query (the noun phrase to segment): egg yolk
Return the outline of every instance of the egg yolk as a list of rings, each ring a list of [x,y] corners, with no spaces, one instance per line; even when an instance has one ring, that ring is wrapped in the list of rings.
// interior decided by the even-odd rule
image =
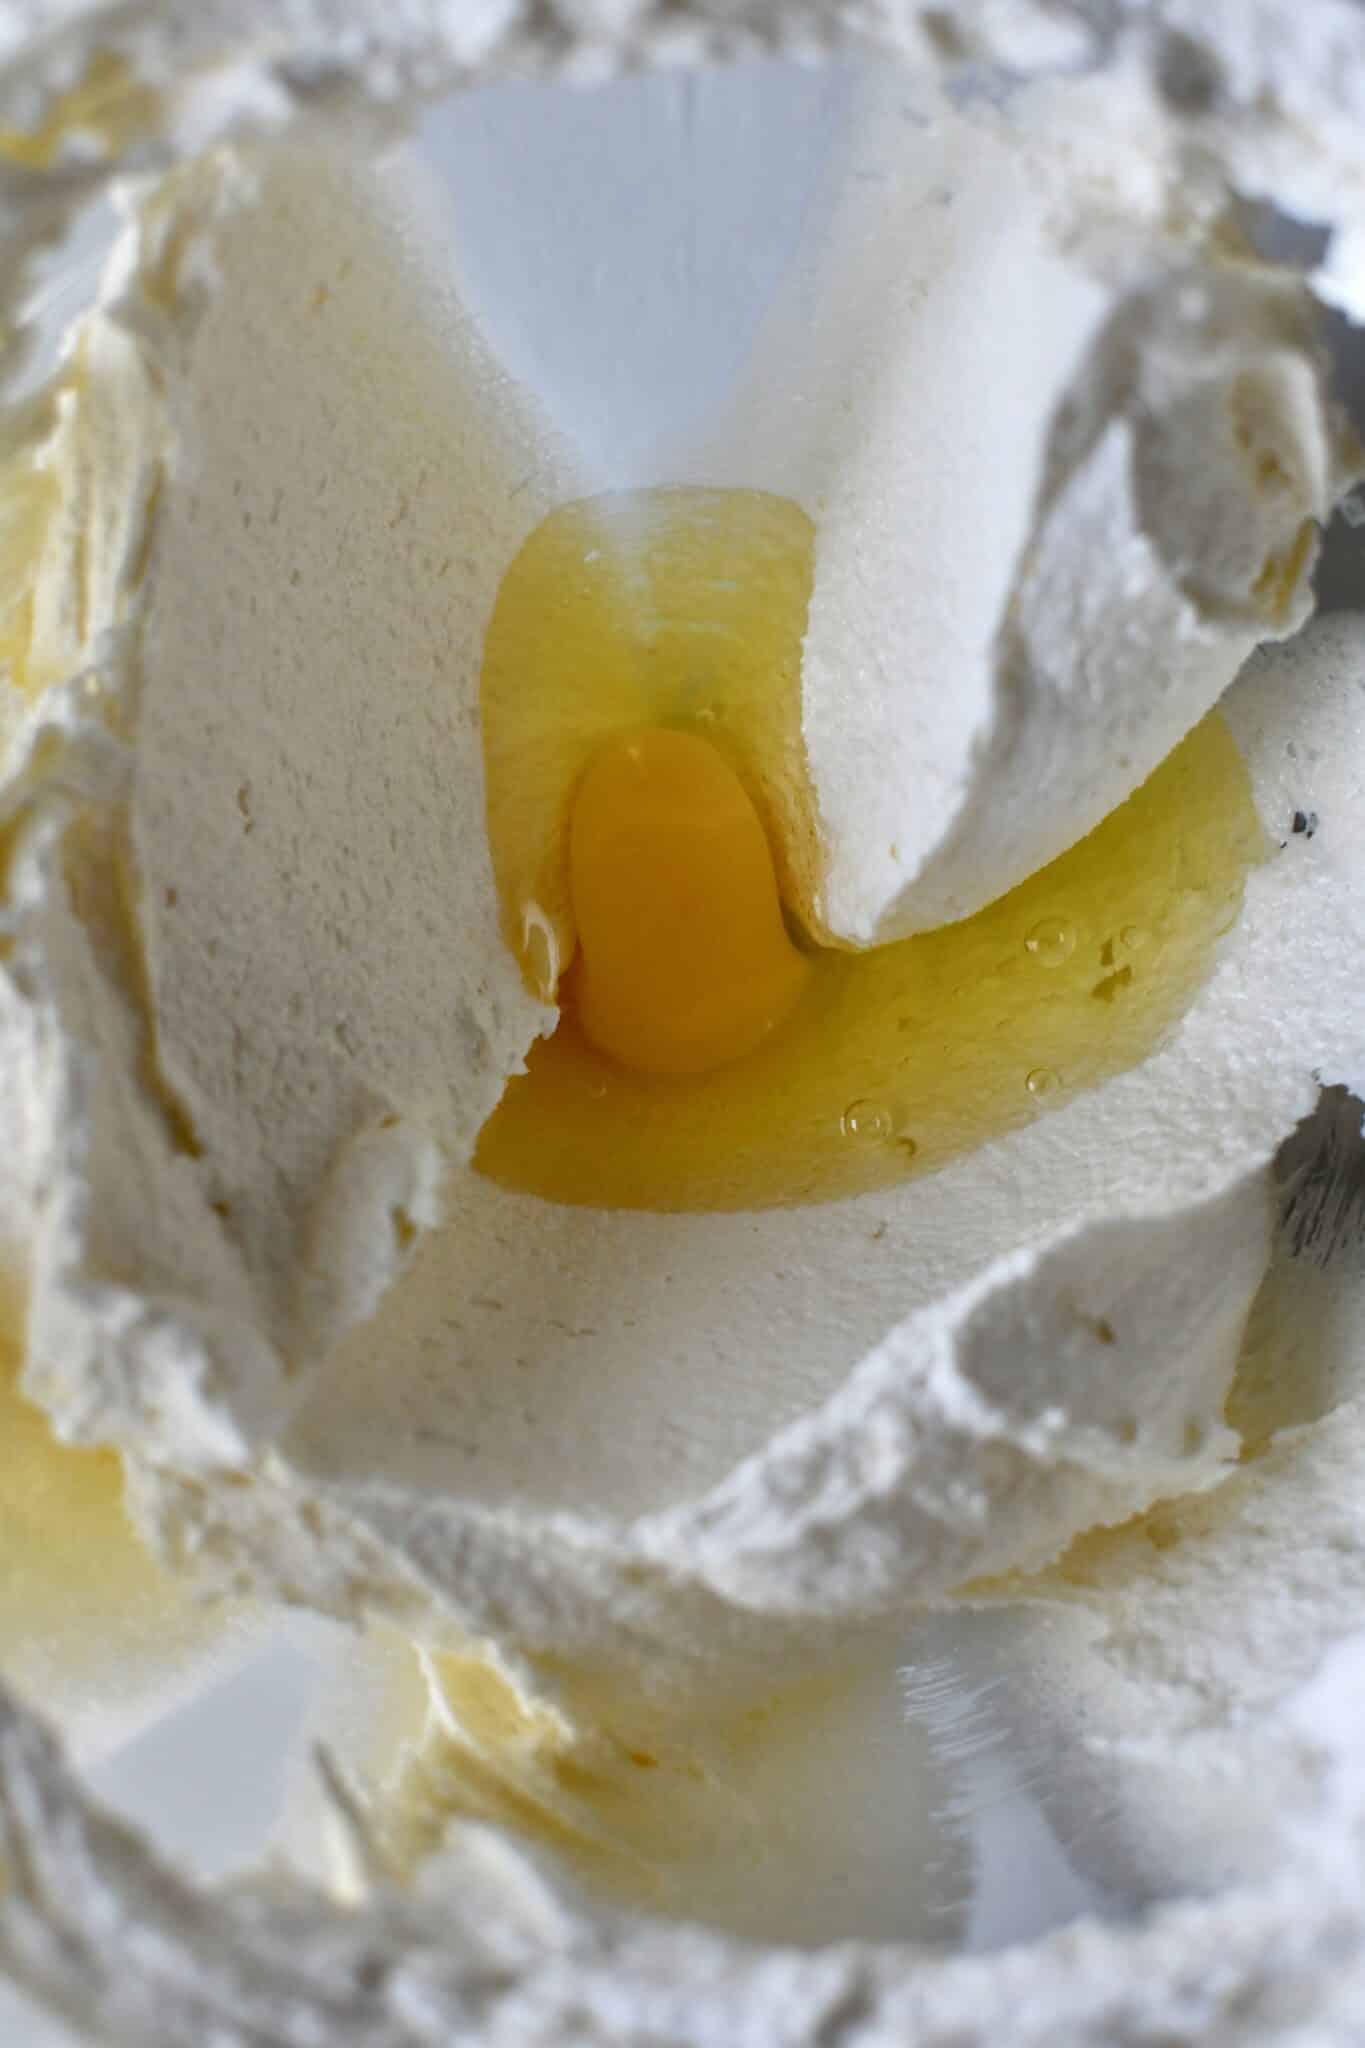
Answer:
[[[801,718],[801,655],[815,573],[816,529],[801,507],[768,493],[671,487],[566,504],[536,527],[503,578],[485,640],[481,705],[490,845],[507,938],[530,985],[560,1008],[557,1029],[535,1045],[480,1135],[474,1168],[503,1187],[559,1203],[658,1211],[740,1211],[874,1195],[1033,1121],[1146,1059],[1203,985],[1264,842],[1244,763],[1225,722],[1212,715],[1095,832],[1015,889],[962,922],[868,951],[791,943],[781,908],[806,899],[821,856],[816,799],[807,777]]]
[[[772,856],[760,820],[736,773],[707,741],[688,732],[658,728],[631,733],[605,747],[590,763],[573,802],[569,841],[570,896],[579,945],[572,996],[584,1035],[595,1047],[640,1073],[681,1075],[702,1074],[753,1051],[786,1021],[807,980],[810,967],[788,937],[779,902]]]

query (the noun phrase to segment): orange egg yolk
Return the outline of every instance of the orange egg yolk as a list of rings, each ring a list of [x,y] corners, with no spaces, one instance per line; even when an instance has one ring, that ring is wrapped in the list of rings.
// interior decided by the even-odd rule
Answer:
[[[570,892],[579,943],[571,994],[584,1035],[598,1049],[638,1073],[700,1075],[755,1051],[788,1017],[806,985],[811,965],[792,944],[783,919],[772,855],[757,813],[738,776],[706,740],[685,731],[654,728],[627,734],[604,747],[588,766],[573,803],[569,841]]]

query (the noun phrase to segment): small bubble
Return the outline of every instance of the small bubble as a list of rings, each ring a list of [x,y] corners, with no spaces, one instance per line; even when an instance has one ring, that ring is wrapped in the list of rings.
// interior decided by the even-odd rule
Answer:
[[[1036,1098],[1048,1095],[1056,1091],[1060,1084],[1059,1077],[1055,1070],[1044,1067],[1032,1069],[1027,1075],[1025,1084],[1028,1092]]]
[[[894,1120],[890,1110],[884,1105],[868,1099],[861,1099],[849,1105],[841,1118],[841,1130],[846,1137],[860,1143],[880,1143],[893,1136]]]
[[[1129,924],[1123,927],[1119,934],[1119,943],[1127,952],[1136,952],[1148,945],[1149,935],[1143,927]]]
[[[896,1151],[904,1162],[908,1162],[917,1156],[919,1149],[917,1141],[911,1136],[902,1134],[896,1138]]]
[[[1075,951],[1077,935],[1074,925],[1061,918],[1048,918],[1040,921],[1029,932],[1024,941],[1026,951],[1042,965],[1053,967],[1063,964]]]
[[[714,707],[709,705],[705,705],[698,708],[694,714],[696,723],[709,726],[714,725],[717,720],[717,713]]]

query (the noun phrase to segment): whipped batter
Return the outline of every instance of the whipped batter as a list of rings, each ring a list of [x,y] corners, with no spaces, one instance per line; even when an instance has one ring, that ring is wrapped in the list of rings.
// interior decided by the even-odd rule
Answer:
[[[575,489],[574,452],[500,371],[452,288],[434,284],[404,178],[324,139],[226,143],[138,189],[100,297],[51,388],[16,413],[4,481],[7,559],[29,595],[4,621],[5,948],[0,974],[3,1254],[28,1296],[26,1387],[67,1436],[117,1447],[147,1539],[194,1580],[394,1622],[427,1650],[448,1813],[478,1809],[465,1780],[496,1763],[508,1818],[551,1840],[566,1818],[524,1773],[645,1726],[704,1761],[717,1715],[885,1641],[911,1611],[952,1599],[1060,1604],[1069,1624],[1020,1648],[1046,1699],[1102,1702],[1108,1742],[1180,1782],[1253,1710],[1222,1804],[1233,1810],[1258,1768],[1281,1786],[1294,1889],[1230,1850],[1211,1879],[1243,1887],[1127,1936],[1090,1929],[1017,1960],[1053,2039],[1114,2040],[1149,2023],[1194,2040],[1227,1986],[1188,1976],[1215,1943],[1255,2025],[1258,1997],[1337,2000],[1359,1945],[1358,1787],[1317,1670],[1354,1619],[1351,1288],[1319,1312],[1340,1379],[1311,1418],[1235,1390],[1278,1383],[1288,1259],[1274,1162],[1327,1085],[1359,1077],[1365,881],[1352,841],[1362,770],[1358,626],[1326,622],[1239,672],[1254,645],[1302,624],[1317,528],[1355,472],[1356,452],[1327,398],[1302,287],[1230,250],[1215,223],[1216,168],[1307,205],[1338,137],[1333,205],[1347,212],[1357,146],[1326,118],[1297,146],[1303,107],[1340,103],[1362,72],[1286,42],[1272,98],[1230,14],[1197,35],[1171,7],[1140,17],[1060,120],[1054,88],[906,142],[863,248],[836,203],[806,293],[823,312],[793,349],[780,307],[769,342],[818,425],[772,471],[776,418],[748,406],[716,481],[780,483],[818,522],[801,723],[817,825],[802,908],[825,935],[862,945],[969,913],[1086,833],[1220,697],[1268,840],[1208,982],[1143,1064],[927,1179],[811,1214],[671,1218],[561,1209],[502,1191],[469,1169],[477,1132],[554,1012],[528,994],[501,936],[484,827],[476,669],[498,578],[533,525]],[[800,1958],[557,1898],[514,1841],[443,1825],[424,1815],[425,1893],[403,1908],[377,1895],[344,1935],[301,1898],[301,1938],[271,1979],[276,2014],[324,2014],[334,2037],[414,2039],[421,1995],[437,2025],[561,2026],[570,1996],[586,2039],[811,2039],[861,2012],[868,2040],[1030,2025],[1002,1972],[869,1946]],[[63,1855],[89,1837],[88,1899],[63,1997],[97,2014],[114,1961],[93,1904],[117,1895],[149,1935],[119,1958],[147,2039],[193,2039],[259,1975],[270,1914],[251,1891],[207,1917],[103,1823],[72,1807]],[[186,61],[163,132],[200,142],[228,117],[276,123],[306,74],[308,23],[209,88],[213,22],[139,16],[140,50]],[[1069,67],[1091,51],[1085,15],[1021,8],[961,21],[962,50]],[[442,20],[356,55],[356,82],[379,91],[506,48],[507,24],[466,50]],[[1030,289],[1048,313],[1030,348],[980,323],[981,294]],[[75,1797],[16,1708],[4,1781]],[[353,1819],[352,1877],[366,1894],[417,1840]],[[501,1737],[449,1674],[474,1640],[507,1700]],[[922,406],[953,428],[937,460],[903,459]],[[453,1310],[462,1317],[459,1384],[430,1368]],[[1135,1535],[1086,1561],[1085,1532],[1146,1514]],[[377,1994],[352,1973],[362,1939],[394,1960]],[[883,270],[886,222],[907,223],[908,272]],[[1323,275],[1350,305],[1342,235]],[[930,186],[957,209],[951,235],[928,218]],[[1321,1536],[1322,1566],[1299,1568],[1304,1528]],[[1315,831],[1294,830],[1310,767]],[[663,33],[646,12],[613,35]],[[450,1966],[429,1981],[436,1925]]]

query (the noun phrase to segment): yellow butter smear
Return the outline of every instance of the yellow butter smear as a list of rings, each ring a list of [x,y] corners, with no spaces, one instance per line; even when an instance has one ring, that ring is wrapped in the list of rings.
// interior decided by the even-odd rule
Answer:
[[[0,1668],[28,1690],[67,1701],[87,1691],[95,1700],[120,1693],[136,1675],[145,1682],[158,1667],[169,1670],[190,1647],[209,1638],[215,1625],[174,1583],[140,1542],[124,1510],[122,1469],[112,1450],[73,1447],[59,1443],[42,1411],[23,1396],[18,1386],[22,1349],[17,1302],[0,1294],[0,1641]]]
[[[842,1827],[842,1802],[828,1798],[829,1775],[865,1726],[865,1667],[854,1661],[743,1707],[718,1703],[713,1712],[667,1713],[631,1690],[557,1672],[559,1704],[525,1695],[484,1657],[408,1653],[408,1670],[393,1683],[407,1726],[386,1728],[399,1756],[371,1810],[381,1827],[381,1847],[399,1872],[416,1868],[445,1841],[453,1821],[470,1819],[506,1828],[563,1858],[588,1890],[639,1909],[701,1920],[761,1940],[792,1938],[793,1890],[802,1891],[813,1839],[824,1844]],[[809,1887],[809,1917],[825,1937],[849,1911],[840,1894]],[[926,1821],[916,1847],[926,1862],[943,1848],[935,1827]]]
[[[159,132],[162,100],[152,87],[139,81],[127,60],[108,51],[96,52],[79,81],[52,99],[40,123],[27,130],[0,125],[0,159],[30,170],[46,170],[61,160],[76,142],[97,150],[102,157],[115,157],[133,143]]]
[[[1208,976],[1218,938],[1237,917],[1247,871],[1265,849],[1244,762],[1218,715],[1205,720],[1132,797],[1074,849],[969,920],[862,954],[808,946],[812,969],[796,1011],[758,1052],[697,1078],[633,1073],[587,1043],[569,1004],[553,1037],[538,1044],[483,1132],[474,1164],[497,1183],[562,1203],[659,1211],[734,1210],[832,1200],[923,1174],[1129,1068],[1151,1053]],[[813,572],[814,528],[797,506],[763,493],[671,489],[572,503],[534,531],[504,579],[485,644],[483,710],[490,837],[509,943],[547,996],[575,948],[566,851],[574,794],[589,763],[615,736],[644,725],[702,734],[738,772],[768,833],[785,897],[794,867],[813,860],[816,841],[800,743],[800,655]]]

